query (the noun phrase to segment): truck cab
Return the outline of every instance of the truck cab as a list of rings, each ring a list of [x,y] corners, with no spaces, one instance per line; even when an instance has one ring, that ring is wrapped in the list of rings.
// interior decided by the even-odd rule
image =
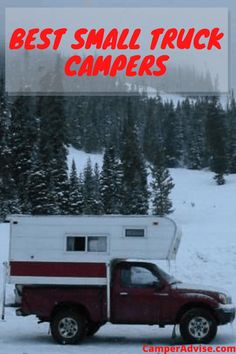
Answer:
[[[114,324],[139,324],[158,325],[162,328],[166,325],[179,325],[182,338],[186,343],[208,343],[216,336],[217,327],[233,321],[235,316],[235,309],[229,295],[223,291],[203,286],[185,284],[168,274],[153,262],[137,260],[114,260],[108,266],[107,285],[86,285],[75,286],[49,285],[26,285],[17,288],[19,307],[16,314],[24,316],[34,314],[42,321],[50,322],[52,337],[61,344],[73,344],[79,342],[87,335],[92,335],[103,325],[108,321]]]

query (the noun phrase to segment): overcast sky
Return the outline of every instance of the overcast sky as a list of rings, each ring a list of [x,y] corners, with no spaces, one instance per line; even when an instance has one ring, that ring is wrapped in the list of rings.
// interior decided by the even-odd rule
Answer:
[[[56,6],[59,7],[88,6],[111,6],[115,7],[120,6],[125,7],[145,7],[149,6],[170,7],[225,7],[229,8],[230,14],[230,63],[229,74],[231,87],[236,91],[236,71],[234,63],[236,62],[236,0],[39,0],[35,1],[31,0],[0,0],[0,16],[1,14],[0,22],[2,26],[0,33],[4,33],[3,22],[2,20],[4,16],[4,7],[39,7],[37,6],[52,7]]]

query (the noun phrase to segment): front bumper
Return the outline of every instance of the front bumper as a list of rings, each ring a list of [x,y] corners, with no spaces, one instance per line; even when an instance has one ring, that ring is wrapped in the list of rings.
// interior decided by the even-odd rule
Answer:
[[[226,304],[228,305],[222,305],[218,308],[216,310],[216,314],[218,319],[219,325],[223,325],[232,322],[235,318],[235,306],[231,304]]]

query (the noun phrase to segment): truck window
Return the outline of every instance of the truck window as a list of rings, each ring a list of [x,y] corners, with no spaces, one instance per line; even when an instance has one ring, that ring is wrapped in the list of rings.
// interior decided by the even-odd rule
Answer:
[[[125,268],[121,269],[121,282],[122,286],[133,287],[149,287],[154,285],[152,284],[159,282],[159,280],[156,275],[151,272],[150,270],[145,267],[139,266],[135,266],[135,265],[128,268]]]
[[[136,229],[129,228],[125,229],[125,237],[144,237],[145,235],[145,230],[143,229]]]

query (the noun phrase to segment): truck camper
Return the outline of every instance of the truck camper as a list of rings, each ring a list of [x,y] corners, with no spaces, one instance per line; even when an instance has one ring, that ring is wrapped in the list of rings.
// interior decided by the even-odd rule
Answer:
[[[155,262],[161,260],[171,261],[175,259],[181,239],[181,233],[175,222],[169,218],[153,216],[33,216],[14,215],[7,217],[10,224],[10,247],[6,278],[8,282],[15,285],[15,297],[16,315],[21,316],[35,315],[42,322],[49,322],[52,336],[60,344],[74,344],[80,342],[84,337],[94,335],[101,326],[108,322],[116,324],[143,324],[164,326],[169,325],[179,325],[184,341],[192,343],[208,343],[216,336],[217,326],[232,322],[235,316],[235,310],[229,295],[224,292],[215,289],[185,284],[166,273]],[[3,307],[2,317],[4,317],[4,302]]]
[[[9,282],[20,284],[35,284],[106,285],[106,266],[111,260],[119,258],[133,258],[151,260],[174,260],[179,246],[181,234],[174,221],[168,218],[161,218],[149,216],[13,216],[9,218],[11,225],[10,248],[9,257],[10,265]]]

